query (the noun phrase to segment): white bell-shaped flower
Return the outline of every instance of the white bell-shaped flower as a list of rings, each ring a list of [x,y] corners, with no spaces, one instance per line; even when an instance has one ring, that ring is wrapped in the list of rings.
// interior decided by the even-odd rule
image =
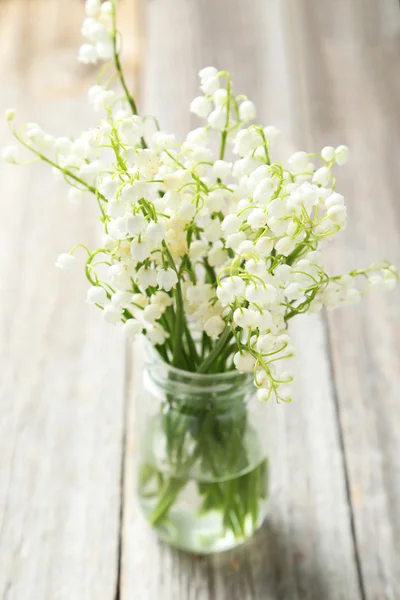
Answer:
[[[251,101],[247,100],[243,102],[242,102],[239,107],[239,117],[241,121],[247,122],[255,119],[256,117],[256,109],[255,104]]]
[[[153,268],[146,268],[145,266],[141,266],[137,273],[137,279],[138,283],[142,288],[146,289],[149,287],[157,287],[157,271]]]
[[[345,145],[341,145],[336,148],[335,153],[335,161],[339,166],[343,165],[347,163],[349,154],[349,150],[347,146]]]
[[[289,158],[288,162],[290,169],[294,172],[301,172],[306,170],[309,161],[308,154],[303,151],[297,151]]]
[[[253,199],[255,203],[262,207],[266,207],[269,203],[275,188],[275,184],[272,178],[263,178],[257,185],[254,191],[253,195]]]
[[[231,173],[232,167],[232,163],[228,163],[227,161],[222,160],[218,160],[213,163],[213,167],[212,168],[214,173],[216,177],[221,179],[222,180],[223,180],[228,177]]]
[[[250,225],[252,229],[256,230],[260,228],[265,226],[268,217],[264,210],[260,208],[255,208],[257,209],[252,210],[247,217],[247,223]]]
[[[178,278],[175,270],[171,268],[162,269],[158,272],[157,276],[157,280],[158,286],[168,292],[175,287],[178,282]]]
[[[236,214],[232,214],[225,217],[221,224],[221,228],[224,233],[228,234],[232,234],[237,233],[241,225],[241,221],[240,218],[238,218]]]
[[[156,248],[160,246],[165,237],[165,224],[161,221],[156,222],[150,222],[147,227],[146,236],[148,241],[152,248]]]
[[[282,255],[287,256],[295,249],[297,244],[295,240],[289,237],[283,237],[276,243],[275,248],[277,253]]]
[[[212,316],[205,322],[204,326],[204,330],[208,336],[214,339],[218,338],[221,334],[225,328],[225,323],[223,319],[219,316]]]
[[[212,107],[210,100],[203,96],[195,97],[191,103],[190,107],[190,111],[201,118],[207,118],[211,111]]]
[[[150,257],[151,253],[151,246],[147,241],[142,239],[143,240],[133,240],[130,247],[131,255],[133,259],[139,262],[143,262],[145,259]]]
[[[165,309],[173,304],[173,300],[169,294],[161,290],[160,290],[151,296],[151,300],[150,300],[152,304],[156,304]]]
[[[244,297],[246,287],[245,283],[241,278],[237,276],[233,276],[222,280],[221,284],[217,288],[217,295],[223,307],[234,302],[236,298],[240,298]]]
[[[329,168],[325,166],[316,170],[313,176],[313,182],[317,184],[319,184],[323,186],[328,186],[331,180],[331,172]]]
[[[151,324],[153,325],[146,326],[146,333],[147,337],[152,344],[157,345],[161,345],[165,342],[169,335],[162,326],[158,323]]]
[[[322,149],[321,154],[322,158],[327,162],[331,162],[335,157],[335,148],[332,146],[326,146]]]
[[[254,368],[256,360],[250,353],[246,352],[237,352],[234,356],[234,363],[237,369],[240,373],[251,372]]]
[[[144,308],[142,315],[144,320],[149,323],[153,323],[159,319],[162,315],[164,311],[164,309],[161,305],[155,304],[150,304]]]
[[[127,291],[118,291],[112,295],[111,300],[112,303],[115,307],[120,308],[125,308],[131,303],[132,299],[132,293]]]
[[[216,130],[220,131],[224,130],[226,122],[226,112],[220,109],[214,109],[208,117],[208,122],[211,127]]]
[[[132,340],[139,334],[142,333],[143,329],[143,325],[138,320],[134,319],[128,319],[124,325],[123,329],[124,335],[128,338]]]
[[[68,271],[72,270],[75,266],[77,262],[77,259],[73,256],[72,255],[67,253],[64,253],[59,255],[56,262],[56,266],[60,268]]]
[[[127,228],[128,234],[132,237],[136,235],[139,235],[144,233],[146,229],[146,222],[145,217],[140,212],[135,215],[127,217]]]
[[[106,306],[103,311],[103,319],[108,323],[115,325],[120,322],[122,317],[122,313],[120,309],[111,304],[107,306]]]
[[[108,302],[107,294],[104,288],[100,286],[94,286],[88,289],[86,300],[87,302],[93,304],[104,304]]]

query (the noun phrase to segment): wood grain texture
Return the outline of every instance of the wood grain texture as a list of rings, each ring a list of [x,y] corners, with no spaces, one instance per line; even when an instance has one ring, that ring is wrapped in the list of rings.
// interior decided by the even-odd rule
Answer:
[[[54,182],[50,171],[37,164],[23,168],[2,164],[0,168],[0,447],[0,597],[5,600],[101,600],[114,598],[117,581],[120,475],[123,422],[124,350],[119,337],[84,301],[87,285],[82,274],[60,272],[53,266],[58,254],[67,251],[79,240],[93,246],[95,242],[95,206],[90,197],[87,205],[76,207],[67,202],[65,184]],[[86,100],[86,88],[95,71],[77,65],[76,58],[84,6],[77,0],[14,0],[0,5],[1,114],[8,105],[18,107],[21,121],[38,121],[46,130],[59,134],[79,133],[94,118]],[[0,123],[1,144],[12,142],[4,122]]]
[[[359,2],[355,0],[332,4],[306,0],[291,3],[299,34],[295,40],[298,74],[304,80],[303,96],[310,148],[343,141],[350,146],[352,153],[350,165],[341,172],[340,186],[348,200],[350,221],[340,243],[329,253],[331,269],[338,272],[369,263],[378,258],[387,258],[400,266],[400,206],[398,196],[400,156],[400,78],[398,67],[400,52],[400,6],[393,0]],[[359,307],[329,313],[329,331],[348,478],[354,516],[355,534],[365,597],[370,600],[393,600],[400,597],[400,416],[399,394],[400,376],[400,294],[398,290],[390,294],[370,293]]]
[[[270,510],[266,524],[253,541],[242,548],[213,558],[196,558],[172,550],[158,543],[141,516],[134,492],[134,456],[137,451],[134,436],[134,408],[130,407],[126,456],[121,585],[122,599],[172,598],[186,600],[250,600],[288,599],[345,600],[361,598],[351,531],[351,516],[346,494],[345,476],[327,348],[327,339],[322,321],[317,317],[299,321],[293,331],[299,350],[297,365],[297,400],[290,406],[269,406],[272,479]],[[153,0],[145,5],[147,50],[144,57],[142,106],[147,113],[157,114],[162,127],[182,135],[198,122],[188,114],[188,107],[198,88],[197,71],[208,63],[231,71],[236,91],[245,93],[257,102],[262,120],[279,125],[288,137],[301,147],[305,137],[299,114],[299,95],[297,90],[291,41],[292,16],[278,0],[243,2],[237,0],[207,1]],[[137,365],[131,380],[132,395],[137,387],[141,369]]]

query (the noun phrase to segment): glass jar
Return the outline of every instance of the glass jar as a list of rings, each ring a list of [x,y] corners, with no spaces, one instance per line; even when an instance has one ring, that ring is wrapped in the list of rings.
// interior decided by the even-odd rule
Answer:
[[[147,349],[142,388],[137,398],[136,415],[138,447],[138,493],[141,506],[147,519],[164,541],[179,548],[196,553],[210,553],[230,549],[247,540],[261,525],[265,516],[268,491],[268,463],[266,453],[265,407],[255,398],[252,374],[241,374],[236,371],[210,375],[193,373],[174,368],[164,362],[153,349]]]

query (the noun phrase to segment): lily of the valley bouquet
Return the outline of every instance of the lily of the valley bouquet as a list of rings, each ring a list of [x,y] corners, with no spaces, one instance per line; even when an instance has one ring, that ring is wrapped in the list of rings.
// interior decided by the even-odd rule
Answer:
[[[171,365],[166,381],[178,386],[180,373],[193,374],[199,400],[195,407],[176,390],[165,393],[161,409],[165,456],[162,466],[148,460],[142,473],[143,497],[150,502],[149,517],[152,523],[168,529],[188,477],[182,476],[198,461],[216,477],[199,478],[197,493],[202,500],[197,519],[206,513],[221,514],[223,535],[239,538],[259,522],[257,503],[263,496],[262,473],[243,467],[238,478],[230,477],[236,460],[245,466],[249,452],[241,413],[242,434],[237,434],[237,417],[228,417],[219,426],[205,427],[203,422],[224,411],[218,405],[218,374],[231,374],[242,382],[253,379],[259,401],[291,401],[293,376],[288,362],[295,352],[287,325],[296,316],[359,301],[367,289],[393,289],[398,277],[395,268],[386,261],[342,275],[327,274],[320,249],[346,226],[346,207],[336,183],[336,168],[346,163],[349,148],[327,146],[317,153],[298,151],[281,163],[274,157],[274,143],[279,134],[275,127],[256,124],[256,106],[245,96],[235,94],[229,73],[209,66],[199,71],[201,94],[193,100],[189,109],[203,121],[201,126],[189,132],[183,141],[159,129],[157,119],[139,115],[121,70],[114,1],[87,0],[82,31],[87,40],[78,53],[82,62],[110,61],[100,72],[99,82],[89,89],[89,99],[99,116],[98,126],[74,138],[49,136],[36,123],[17,129],[14,110],[6,113],[12,132],[22,145],[62,174],[70,188],[69,199],[87,203],[89,193],[97,203],[104,236],[100,248],[87,248],[80,244],[58,257],[57,266],[69,270],[86,254],[85,272],[90,284],[86,300],[99,308],[106,322],[120,326],[129,341],[142,333],[154,348],[152,362]],[[209,466],[211,453],[223,465],[224,457],[231,462],[225,479],[223,469]],[[109,88],[111,66],[122,84],[119,91]],[[2,153],[7,160],[18,163],[17,150],[11,146]],[[206,396],[200,394],[200,380],[210,382]],[[234,403],[244,405],[245,392]],[[188,415],[197,422],[194,428],[188,421]]]

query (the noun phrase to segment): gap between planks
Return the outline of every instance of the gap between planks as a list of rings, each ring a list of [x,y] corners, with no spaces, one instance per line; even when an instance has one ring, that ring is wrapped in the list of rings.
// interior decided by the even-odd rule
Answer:
[[[288,43],[292,45],[291,55],[297,63],[292,71],[296,80],[296,87],[301,90],[302,100],[300,104],[302,109],[301,116],[298,120],[297,125],[304,143],[311,149],[312,145],[310,115],[307,109],[309,105],[309,89],[306,70],[307,61],[304,55],[304,49],[307,42],[301,36],[305,30],[305,23],[304,19],[305,9],[298,0],[287,0],[285,8],[286,26],[291,35],[287,35]],[[344,434],[342,425],[341,414],[337,385],[337,375],[334,364],[330,325],[325,311],[322,317],[325,334],[326,352],[328,359],[334,406],[338,441],[340,446],[348,511],[350,529],[359,590],[361,600],[366,600],[366,596],[357,537],[353,505],[351,495],[351,486]],[[308,13],[308,19],[314,8],[310,6]]]

